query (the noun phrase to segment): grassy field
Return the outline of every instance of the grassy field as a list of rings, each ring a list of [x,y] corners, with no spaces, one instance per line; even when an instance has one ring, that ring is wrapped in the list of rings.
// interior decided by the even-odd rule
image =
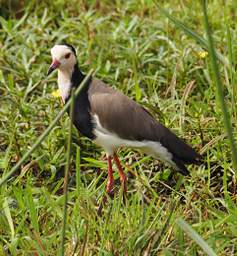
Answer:
[[[56,74],[46,79],[47,69],[51,62],[50,49],[57,42],[67,41],[76,47],[81,70],[86,73],[93,67],[97,77],[125,93],[145,107],[159,120],[184,139],[204,156],[205,163],[199,167],[190,166],[191,177],[184,178],[165,165],[131,149],[120,149],[119,155],[128,177],[128,194],[125,202],[118,183],[114,200],[110,200],[104,208],[102,217],[97,216],[97,209],[104,195],[107,178],[105,154],[87,139],[78,135],[77,131],[73,128],[72,160],[70,166],[65,247],[65,255],[237,255],[237,216],[236,175],[222,110],[215,81],[215,74],[211,61],[212,56],[201,42],[197,40],[165,15],[152,0],[108,1],[69,1],[48,1],[0,1],[0,176],[5,176],[24,155],[50,124],[62,107],[61,100],[54,94],[57,89]],[[67,159],[67,145],[69,130],[69,117],[65,114],[42,143],[0,189],[0,255],[58,255],[61,244],[62,227],[64,218],[64,171]],[[233,0],[221,1],[212,0],[208,4],[208,14],[216,47],[225,102],[236,139],[237,110],[236,45],[237,36],[236,15],[237,2]],[[159,1],[160,6],[207,42],[202,7],[199,1],[183,0]]]

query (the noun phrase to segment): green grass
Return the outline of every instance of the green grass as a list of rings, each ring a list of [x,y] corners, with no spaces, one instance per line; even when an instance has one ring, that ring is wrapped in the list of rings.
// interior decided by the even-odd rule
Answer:
[[[65,255],[206,255],[237,255],[237,238],[236,174],[232,160],[232,153],[226,131],[223,113],[215,83],[215,69],[212,65],[212,52],[202,58],[202,52],[208,50],[208,37],[206,37],[202,5],[197,1],[156,1],[160,6],[176,19],[168,19],[152,0],[109,1],[61,1],[49,3],[26,1],[24,8],[21,3],[14,5],[3,1],[0,8],[0,89],[0,173],[3,178],[27,152],[52,122],[62,108],[60,99],[52,97],[52,92],[56,90],[56,75],[46,78],[47,69],[51,61],[50,48],[56,43],[64,40],[76,46],[81,69],[87,73],[93,67],[97,77],[117,88],[150,110],[152,114],[204,155],[206,163],[200,167],[190,166],[191,178],[183,178],[161,163],[130,149],[119,150],[119,156],[129,177],[128,182],[128,197],[124,203],[118,184],[115,198],[104,207],[102,217],[97,216],[97,209],[104,195],[107,175],[104,153],[86,138],[79,136],[74,128],[72,134],[72,150],[69,179],[67,214],[65,215],[64,192],[64,170],[67,163],[67,153],[70,118],[65,114],[42,143],[0,189],[0,255],[57,255],[60,251],[63,223],[66,215],[65,245]],[[207,10],[216,48],[225,105],[229,113],[229,121],[236,139],[237,110],[236,81],[236,2],[229,0],[223,4],[218,1],[209,1]],[[199,40],[190,33],[195,32]]]

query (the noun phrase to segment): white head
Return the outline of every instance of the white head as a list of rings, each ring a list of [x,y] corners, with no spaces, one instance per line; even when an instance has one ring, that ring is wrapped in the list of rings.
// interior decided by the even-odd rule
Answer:
[[[77,63],[76,52],[73,46],[67,44],[63,44],[61,45],[56,45],[51,49],[52,63],[50,66],[50,67],[47,74],[48,75],[58,68],[59,70],[64,71],[69,70],[67,71],[73,70],[74,65]]]

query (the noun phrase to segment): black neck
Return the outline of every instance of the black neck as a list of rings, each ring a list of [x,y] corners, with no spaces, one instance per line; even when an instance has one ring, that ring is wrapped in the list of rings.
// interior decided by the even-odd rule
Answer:
[[[75,97],[74,111],[73,116],[73,122],[74,124],[81,133],[91,139],[92,139],[96,138],[93,132],[93,124],[91,119],[90,108],[90,104],[88,96],[88,89],[90,85],[92,78],[90,77],[87,82],[83,87],[81,91],[78,96]],[[77,63],[74,66],[73,71],[71,77],[71,83],[72,87],[77,88],[78,88],[86,76],[82,73]],[[69,94],[69,96],[65,101],[69,100],[70,96]]]
[[[77,88],[83,80],[85,77],[85,76],[81,71],[78,65],[78,64],[77,62],[74,66],[71,79],[72,86]]]

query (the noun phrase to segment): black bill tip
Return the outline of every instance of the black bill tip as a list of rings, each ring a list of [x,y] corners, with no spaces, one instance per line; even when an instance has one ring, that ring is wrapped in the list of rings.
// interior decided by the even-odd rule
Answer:
[[[54,68],[51,66],[50,66],[47,72],[47,76],[48,76],[56,69]]]
[[[47,75],[48,76],[56,69],[60,66],[60,62],[56,60],[54,60],[52,64],[50,66],[48,70]]]

